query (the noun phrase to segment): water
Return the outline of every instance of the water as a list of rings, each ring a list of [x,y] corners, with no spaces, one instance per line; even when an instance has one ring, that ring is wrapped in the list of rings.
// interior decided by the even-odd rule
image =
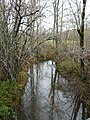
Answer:
[[[57,73],[55,63],[51,61],[49,61],[47,62],[41,63],[34,65],[30,68],[28,72],[29,76],[29,78],[24,91],[21,99],[21,103],[18,112],[19,120],[69,120],[76,120],[74,119],[73,118],[76,117],[77,119],[78,120],[82,120],[81,117],[81,110],[82,106],[80,103],[78,113],[74,109],[75,114],[75,116],[74,117],[74,112],[72,115],[73,108],[74,108],[74,104],[78,101],[76,93],[74,89],[70,86],[68,81],[63,77]],[[72,117],[72,119],[71,119],[71,115]]]

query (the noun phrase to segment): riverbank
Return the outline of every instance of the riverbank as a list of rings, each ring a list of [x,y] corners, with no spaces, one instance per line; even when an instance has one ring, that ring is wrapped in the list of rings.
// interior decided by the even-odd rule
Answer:
[[[15,81],[13,80],[10,79],[12,78],[8,78],[7,75],[3,69],[0,69],[0,116],[1,120],[10,120],[15,119],[13,120],[18,120],[17,115],[17,113],[16,108],[17,108],[21,98],[21,94],[28,80],[28,69],[34,64],[38,64],[40,62],[44,61],[48,61],[48,58],[40,56],[38,60],[36,59],[38,58],[32,58],[31,60],[31,57],[28,61],[24,61],[23,64],[22,69],[18,72],[17,77]]]
[[[33,64],[37,64],[38,62],[47,61],[51,58],[49,58],[49,59],[41,57],[38,61],[33,59],[33,60],[28,62],[28,64],[24,64],[23,69],[19,72],[17,76],[17,80],[15,81],[13,81],[9,79],[4,80],[0,86],[0,94],[1,98],[0,105],[0,118],[3,118],[0,120],[10,120],[10,116],[11,118],[12,119],[18,120],[17,117],[17,113],[15,109],[15,107],[17,107],[20,100],[20,94],[27,82],[28,78],[28,71],[27,73],[28,67],[29,67],[33,65]],[[80,97],[80,100],[85,104],[85,108],[89,109],[88,110],[88,117],[90,117],[90,112],[89,108],[90,104],[90,89],[89,91],[90,83],[90,78],[89,73],[86,77],[85,75],[85,80],[81,81],[80,74],[79,69],[80,71],[79,64],[77,63],[72,59],[65,59],[56,63],[56,68],[57,70],[61,75],[66,77],[69,81],[71,86],[74,87],[75,90]]]
[[[87,118],[90,117],[90,75],[88,70],[87,73],[86,72],[84,80],[81,80],[80,74],[80,70],[78,62],[77,64],[73,59],[65,59],[65,60],[58,62],[56,65],[57,70],[61,75],[66,77],[69,81],[71,86],[74,87],[74,88],[77,93],[78,95],[79,93],[80,99],[82,102],[83,104],[84,102],[85,107],[87,110]]]
[[[27,81],[28,76],[27,75],[27,71],[22,70],[22,71],[19,72],[17,76],[17,80],[16,81],[12,80],[9,78],[2,79],[2,81],[0,85],[0,120],[13,120],[11,119],[15,120],[18,120],[17,115],[16,107],[18,106],[20,99],[21,95],[20,97],[20,94],[24,87]]]

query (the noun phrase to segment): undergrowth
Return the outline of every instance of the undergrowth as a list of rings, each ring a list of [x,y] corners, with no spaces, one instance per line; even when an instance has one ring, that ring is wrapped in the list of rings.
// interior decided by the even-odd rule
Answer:
[[[57,70],[61,73],[59,74],[68,75],[66,74],[71,75],[79,75],[79,64],[77,63],[72,59],[66,59],[57,63]]]
[[[24,87],[26,81],[27,75],[24,71],[20,71],[18,74],[18,75],[17,79],[18,78],[16,81],[10,80],[12,79],[7,79],[3,81],[0,85],[0,120],[18,120],[17,115],[16,108],[20,100],[20,93]]]

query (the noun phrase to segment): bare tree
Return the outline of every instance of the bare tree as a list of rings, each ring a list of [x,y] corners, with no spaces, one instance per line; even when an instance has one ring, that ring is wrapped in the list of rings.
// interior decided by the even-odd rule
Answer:
[[[0,31],[0,37],[1,35],[0,42],[0,48],[1,46],[0,53],[0,63],[5,70],[11,78],[15,80],[18,72],[21,68],[21,64],[24,56],[26,54],[23,54],[26,46],[27,44],[27,38],[25,38],[27,30],[31,29],[30,28],[30,25],[38,18],[38,14],[37,16],[34,15],[40,11],[36,9],[31,10],[31,9],[27,3],[22,0],[18,1],[18,0],[7,1],[3,0],[0,1],[1,17],[0,26],[2,29]],[[26,23],[27,18],[33,16],[33,17],[32,21],[31,19],[29,24]],[[24,40],[20,42],[21,39],[25,39]],[[22,29],[24,33],[22,35]]]
[[[83,0],[83,4],[82,13],[81,10],[81,4],[80,6],[81,2],[80,3],[76,0],[75,3],[77,7],[77,13],[75,13],[69,0],[68,0],[70,7],[76,22],[77,30],[78,33],[80,38],[80,50],[81,48],[80,53],[80,70],[82,79],[83,79],[85,70],[84,67],[84,32],[85,18],[85,12],[86,4],[87,0]]]
[[[58,24],[59,12],[59,0],[54,0],[53,4],[54,12],[54,26],[53,30],[54,28],[53,32],[54,30],[54,35],[56,39],[55,42],[56,40],[56,49],[58,46],[58,32],[59,28],[58,30],[59,25]]]
[[[81,17],[81,23],[80,28],[81,29],[77,30],[80,36],[80,41],[81,55],[80,61],[81,67],[80,65],[81,71],[81,75],[83,79],[84,69],[84,57],[83,59],[84,51],[84,27],[85,15],[86,1],[88,0],[83,0],[83,9]]]

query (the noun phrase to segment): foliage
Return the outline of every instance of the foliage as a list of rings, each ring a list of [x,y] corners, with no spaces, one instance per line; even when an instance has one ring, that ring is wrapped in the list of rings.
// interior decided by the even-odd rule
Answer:
[[[18,79],[19,81],[26,80],[27,79],[27,75],[26,71],[23,70],[19,72],[18,75]]]
[[[3,104],[1,106],[1,101],[0,104],[0,117],[1,119],[0,120],[4,119],[5,120],[9,120],[10,112],[10,111],[9,107]]]
[[[53,40],[48,40],[50,41],[47,41],[40,47],[38,51],[39,53],[38,52],[38,57],[39,61],[48,60],[53,59],[54,55],[55,57],[56,49],[54,44],[53,46]],[[36,51],[36,55],[37,57],[37,53]]]
[[[16,90],[16,83],[17,85],[16,81],[14,84],[11,80],[7,79],[6,81],[2,82],[2,84],[0,86],[0,120],[10,120],[10,116],[15,118],[15,111],[13,110],[14,106],[16,106],[19,100],[19,94],[17,94],[18,92]]]
[[[17,120],[17,116],[15,111],[14,108],[16,106],[17,106],[20,99],[20,94],[19,94],[20,92],[23,88],[26,82],[27,78],[27,72],[23,70],[22,70],[18,73],[17,77],[17,81],[11,80],[12,79],[7,79],[2,82],[0,86],[0,120],[10,120],[12,118],[15,120]]]
[[[5,79],[6,75],[3,69],[0,68],[0,83],[1,81],[1,80]]]
[[[57,70],[60,71],[61,74],[69,74],[67,75],[71,74],[75,74],[76,75],[77,74],[78,76],[79,72],[79,64],[73,61],[75,60],[71,59],[66,59],[62,61],[61,60],[58,64],[57,62]]]
[[[77,93],[81,95],[81,100],[85,103],[86,107],[89,107],[90,105],[90,101],[89,88],[90,84],[89,86],[89,80],[86,80],[87,79],[88,75],[84,76],[85,78],[84,77],[85,80],[83,81],[81,80],[80,73],[80,67],[79,63],[77,63],[72,59],[64,59],[63,61],[59,61],[57,64],[57,69],[60,73],[61,74],[66,76],[69,80],[71,84],[75,89],[77,92]]]
[[[27,71],[22,70],[18,73],[17,78],[17,82],[18,84],[17,85],[19,90],[21,91],[23,88],[27,80]]]

